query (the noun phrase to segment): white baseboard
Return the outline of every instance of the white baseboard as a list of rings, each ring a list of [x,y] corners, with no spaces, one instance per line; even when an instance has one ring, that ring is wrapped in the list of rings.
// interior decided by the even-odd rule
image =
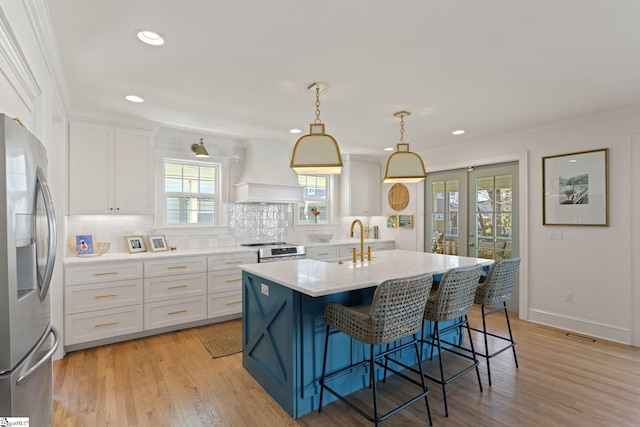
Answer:
[[[540,324],[573,332],[580,334],[603,339],[629,345],[631,344],[631,332],[629,327],[598,322],[587,319],[579,318],[556,313],[539,310],[531,309],[528,312],[528,320]]]

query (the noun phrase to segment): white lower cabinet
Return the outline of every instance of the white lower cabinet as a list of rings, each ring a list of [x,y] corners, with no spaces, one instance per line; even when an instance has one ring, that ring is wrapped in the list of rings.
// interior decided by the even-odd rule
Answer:
[[[145,330],[149,330],[164,327],[196,321],[205,319],[207,314],[206,303],[206,298],[204,295],[195,297],[176,299],[144,304],[144,320]]]
[[[223,253],[206,256],[185,256],[135,261],[76,262],[65,265],[64,307],[65,317],[64,335],[65,346],[76,349],[158,333],[158,329],[172,330],[184,325],[206,324],[207,320],[223,317],[240,317],[242,312],[242,275],[238,264],[257,263],[257,253],[244,251]]]
[[[117,308],[85,312],[84,313],[70,314],[65,316],[65,345],[71,345],[98,340],[139,332],[143,330],[143,314],[142,305],[133,305]]]
[[[65,278],[64,301],[65,320],[64,337],[65,345],[71,345],[143,331],[143,262],[124,262],[90,263],[65,266]]]
[[[208,261],[208,318],[213,318],[242,313],[242,272],[238,266],[241,264],[257,263],[257,254],[252,252],[214,255],[209,256]]]

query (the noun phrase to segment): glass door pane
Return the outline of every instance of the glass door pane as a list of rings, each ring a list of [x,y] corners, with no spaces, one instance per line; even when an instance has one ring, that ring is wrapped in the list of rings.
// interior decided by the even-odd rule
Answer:
[[[429,224],[425,227],[426,238],[425,251],[435,253],[457,255],[463,250],[467,242],[462,242],[460,237],[466,235],[466,223],[461,220],[460,209],[466,209],[466,197],[463,196],[463,192],[466,187],[466,173],[458,171],[451,172],[430,174],[427,180],[427,188],[428,196],[427,200],[428,208],[427,220]]]

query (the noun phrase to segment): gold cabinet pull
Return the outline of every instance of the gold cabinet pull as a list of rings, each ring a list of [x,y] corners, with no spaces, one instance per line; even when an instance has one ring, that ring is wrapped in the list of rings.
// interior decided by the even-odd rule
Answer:
[[[184,269],[188,267],[187,265],[182,265],[178,266],[170,266],[166,268],[169,270],[180,269]]]
[[[227,302],[226,305],[230,305],[241,304],[242,301],[240,300],[241,301],[237,301]]]
[[[317,253],[318,257],[319,256],[329,255],[329,252],[325,252],[321,253]]]
[[[185,284],[180,284],[182,285],[177,285],[169,286],[167,289],[169,290],[182,288],[186,288],[188,286]]]
[[[226,282],[228,283],[240,281],[243,279],[239,278],[235,278],[233,279],[227,279]]]
[[[116,271],[117,272],[110,272],[94,273],[94,276],[99,276],[112,275],[116,275],[120,273]]]
[[[242,260],[234,260],[232,261],[227,261],[224,263],[229,264],[238,264],[242,263]]]
[[[120,322],[116,321],[112,321],[114,322],[111,322],[99,324],[94,325],[95,328],[104,327],[109,326],[116,325]]]
[[[185,313],[189,310],[185,309],[182,309],[184,310],[180,310],[169,312],[168,315],[173,315],[183,313]]]
[[[97,295],[93,297],[96,299],[112,297],[116,297],[120,295],[118,293],[114,293],[112,294],[107,294]]]

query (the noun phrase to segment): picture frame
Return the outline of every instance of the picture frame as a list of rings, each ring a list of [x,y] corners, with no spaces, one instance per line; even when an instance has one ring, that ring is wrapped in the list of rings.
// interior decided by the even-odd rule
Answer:
[[[137,236],[127,236],[125,237],[127,248],[130,253],[138,253],[147,251],[145,243],[144,236],[140,236],[136,235]]]
[[[167,243],[165,235],[150,235],[148,237],[149,247],[152,252],[168,251],[169,247]]]
[[[401,214],[399,215],[398,216],[398,227],[403,228],[413,228],[413,215],[407,215]]]
[[[397,219],[398,221],[398,215],[394,214],[389,214],[391,215],[387,215],[387,217],[386,224],[387,228],[397,228],[398,224]]]
[[[543,191],[543,225],[584,226],[609,226],[608,181],[608,148],[542,157]]]

